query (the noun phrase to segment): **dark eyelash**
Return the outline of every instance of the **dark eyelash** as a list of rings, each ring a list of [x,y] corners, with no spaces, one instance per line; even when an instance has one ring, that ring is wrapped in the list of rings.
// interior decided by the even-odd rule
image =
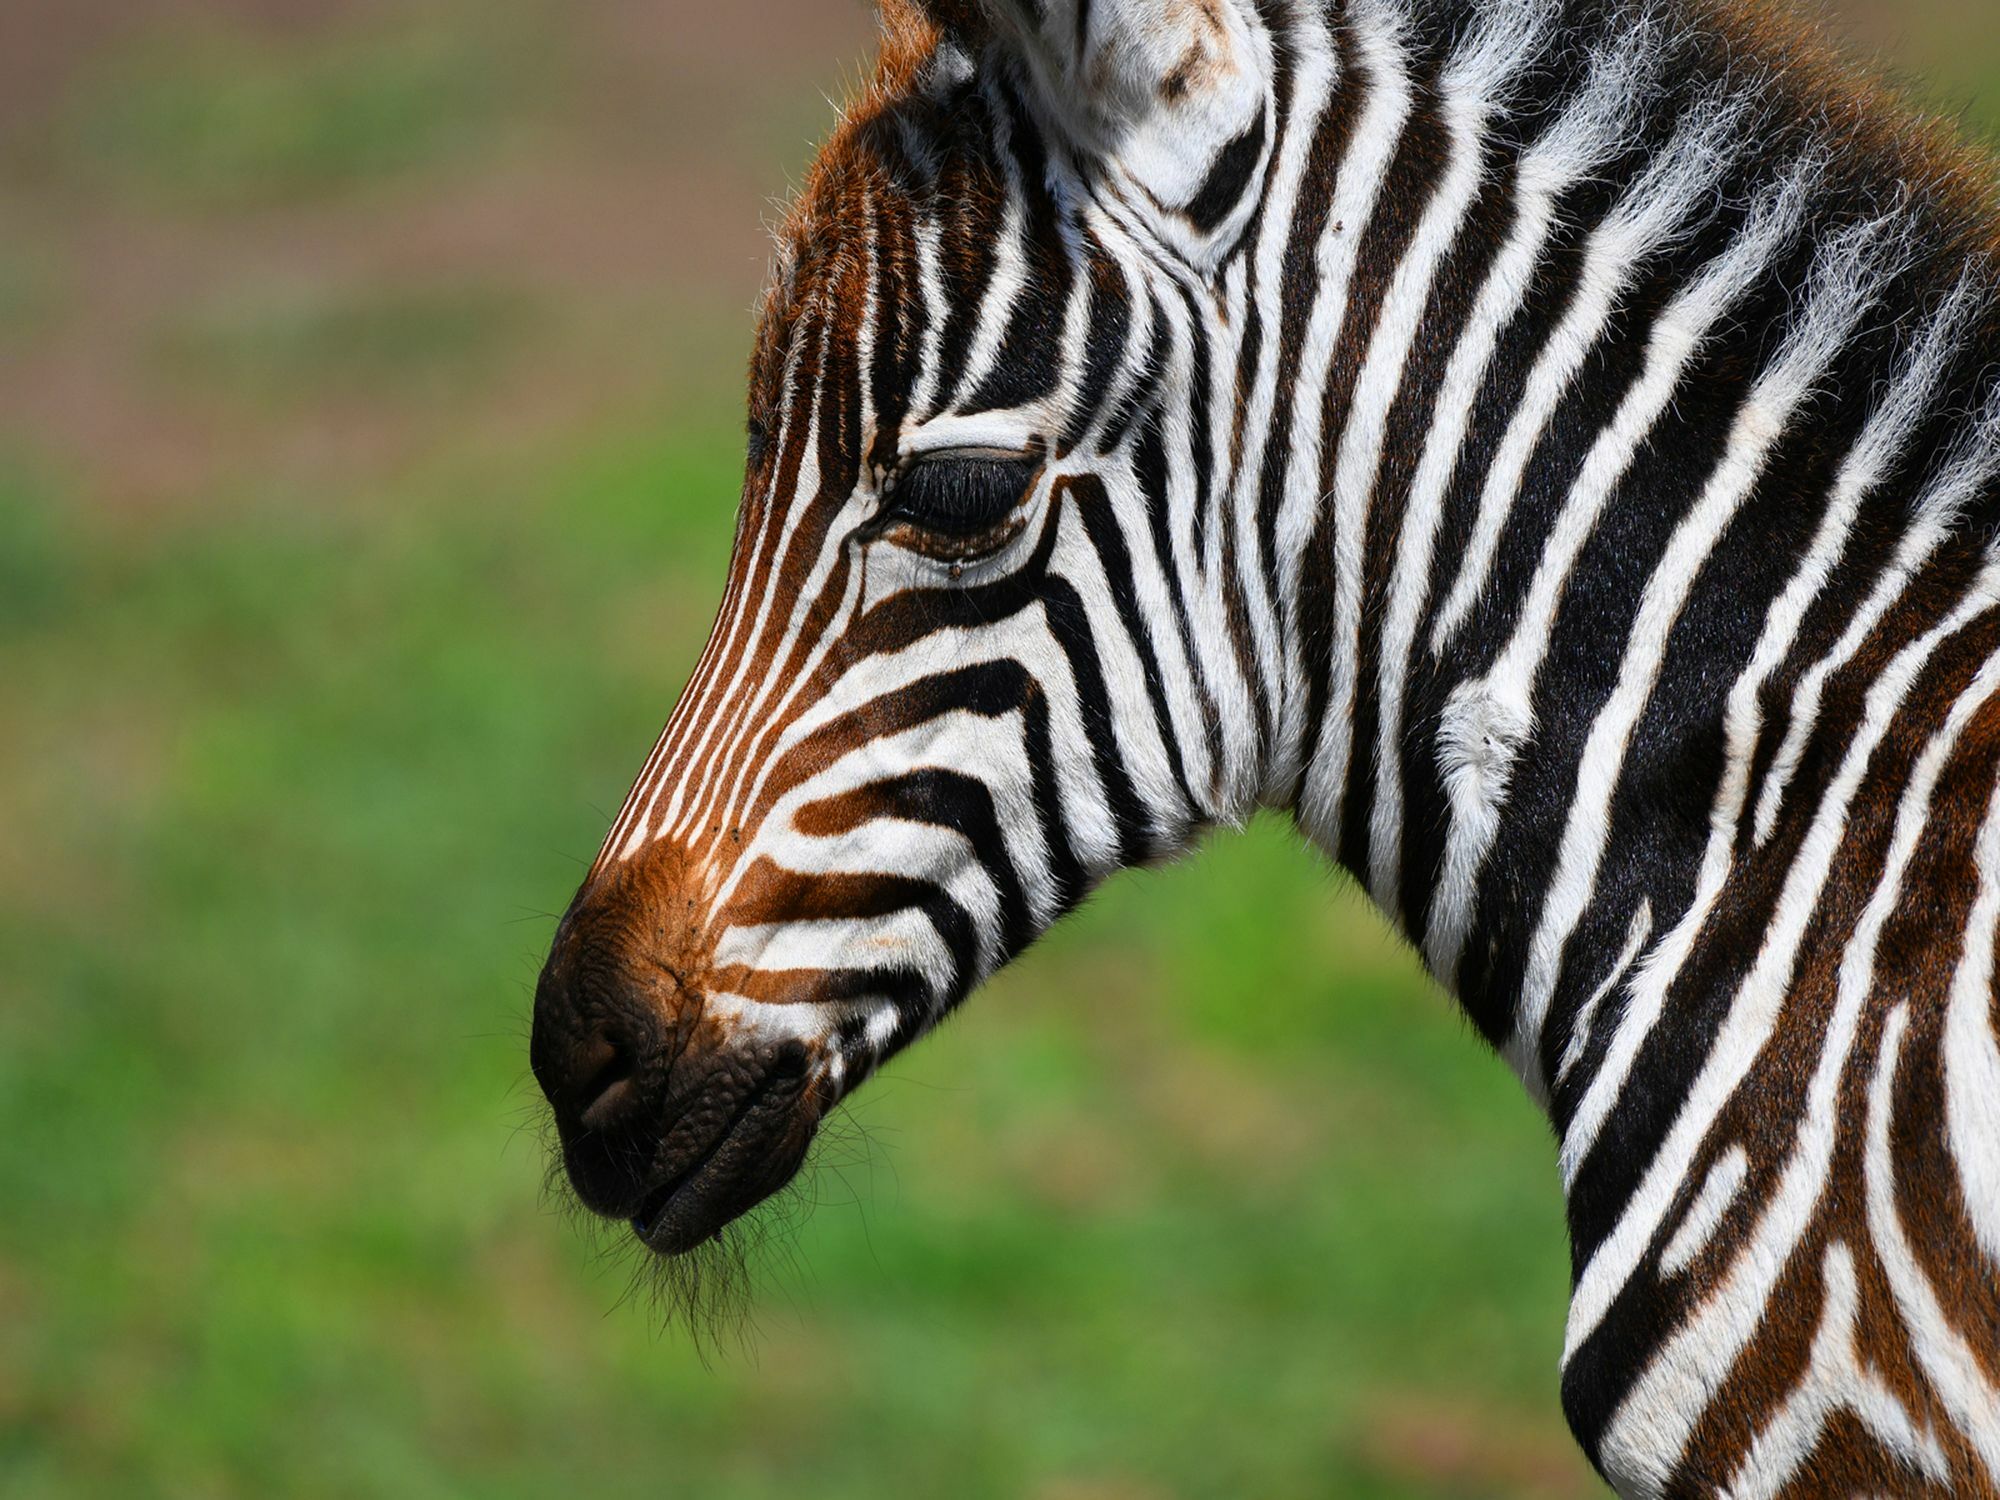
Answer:
[[[888,513],[897,519],[940,536],[957,539],[980,537],[1003,523],[1031,486],[1039,467],[1039,460],[1030,456],[1002,458],[948,456],[918,462],[898,476],[888,498]]]

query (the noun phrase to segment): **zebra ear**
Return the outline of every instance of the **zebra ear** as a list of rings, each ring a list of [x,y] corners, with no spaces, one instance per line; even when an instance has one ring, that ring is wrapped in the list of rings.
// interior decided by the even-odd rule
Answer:
[[[883,30],[892,37],[907,31],[929,30],[965,45],[983,35],[987,28],[979,0],[878,0]]]
[[[1211,269],[1234,248],[1254,210],[1270,153],[1273,101],[1271,39],[1252,0],[980,0],[999,31],[1016,44],[1036,82],[1044,111],[1086,163],[1133,192],[1128,195],[1162,235],[1196,265]],[[952,0],[933,0],[949,10]]]

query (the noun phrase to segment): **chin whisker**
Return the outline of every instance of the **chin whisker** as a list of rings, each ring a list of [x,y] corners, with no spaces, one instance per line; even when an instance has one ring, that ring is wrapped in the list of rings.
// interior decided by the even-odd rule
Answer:
[[[851,1204],[862,1214],[864,1237],[877,1164],[889,1165],[888,1157],[865,1126],[845,1110],[836,1110],[823,1124],[800,1170],[784,1188],[693,1250],[667,1257],[649,1251],[625,1222],[597,1216],[585,1208],[566,1177],[560,1144],[549,1117],[530,1125],[544,1140],[547,1163],[541,1197],[544,1207],[580,1233],[598,1270],[622,1279],[623,1286],[606,1315],[638,1307],[662,1336],[683,1336],[706,1367],[728,1357],[756,1356],[760,1314],[768,1309],[770,1288],[776,1287],[796,1311],[809,1299],[808,1261],[798,1253],[800,1233],[811,1213],[821,1206]]]

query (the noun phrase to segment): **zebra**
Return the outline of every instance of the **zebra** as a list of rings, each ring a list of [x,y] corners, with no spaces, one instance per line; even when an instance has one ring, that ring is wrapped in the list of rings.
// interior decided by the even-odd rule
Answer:
[[[575,1194],[663,1258],[691,1253],[788,1182],[833,1106],[1117,870],[1171,857],[1269,807],[1355,876],[1546,1112],[1556,1140],[1574,1268],[1559,1395],[1583,1451],[1622,1496],[2000,1495],[2000,531],[2000,223],[1985,162],[1866,83],[1813,33],[1740,0],[882,0],[880,61],[813,164],[786,222],[750,365],[746,475],[727,587],[694,675],[558,928],[535,994],[531,1055]]]

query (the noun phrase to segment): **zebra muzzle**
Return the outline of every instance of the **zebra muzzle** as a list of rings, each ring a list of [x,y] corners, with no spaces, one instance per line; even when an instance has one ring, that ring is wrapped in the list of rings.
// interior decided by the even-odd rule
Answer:
[[[531,1068],[553,1114],[564,1173],[579,1202],[596,1214],[629,1221],[646,1246],[665,1255],[693,1249],[785,1185],[800,1168],[823,1111],[812,1048],[805,1041],[742,1035],[704,1008],[700,986],[686,979],[685,954],[663,954],[656,911],[633,903],[642,893],[626,882],[588,885],[564,920],[537,985],[530,1050]]]

